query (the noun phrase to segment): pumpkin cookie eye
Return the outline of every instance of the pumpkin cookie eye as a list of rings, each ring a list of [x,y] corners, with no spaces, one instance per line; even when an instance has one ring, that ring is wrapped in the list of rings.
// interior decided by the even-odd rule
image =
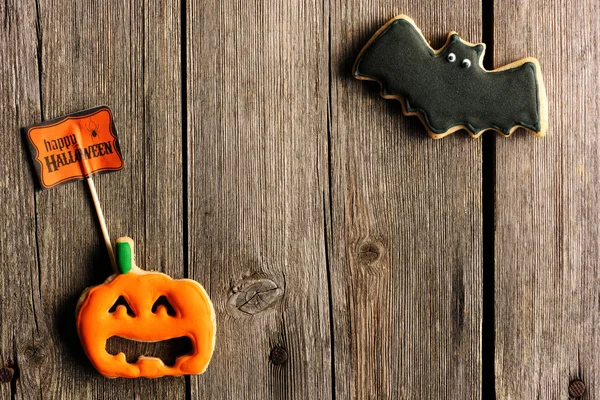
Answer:
[[[468,59],[463,59],[461,63],[461,66],[464,68],[469,68],[471,65],[471,61]]]
[[[125,307],[127,315],[134,317],[135,315],[131,307],[127,301],[124,297],[125,296],[119,296],[118,298],[109,310],[109,313],[113,314],[117,312],[117,310],[121,307]]]
[[[157,313],[159,309],[159,308],[163,308],[166,310],[166,314],[170,316],[176,316],[176,312],[174,308],[165,296],[164,295],[159,297],[153,305],[152,308],[152,313]]]
[[[447,56],[447,60],[452,63],[453,62],[456,60],[456,55],[453,53],[449,53]]]

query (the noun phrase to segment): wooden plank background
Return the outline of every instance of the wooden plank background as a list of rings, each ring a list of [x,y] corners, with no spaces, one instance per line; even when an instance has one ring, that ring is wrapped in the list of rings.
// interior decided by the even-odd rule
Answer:
[[[191,398],[257,398],[331,398],[332,392],[331,345],[324,226],[324,198],[327,194],[327,129],[328,73],[327,21],[321,1],[307,1],[294,4],[224,1],[200,6],[189,1],[187,14],[189,197],[189,276],[206,284],[217,311],[218,337],[214,358],[206,375],[191,378]],[[275,345],[286,348],[290,357],[285,365],[277,366],[269,362],[269,353]],[[248,305],[244,303],[254,295],[258,297]]]
[[[335,389],[340,398],[431,399],[451,398],[480,399],[481,381],[482,211],[481,206],[482,162],[481,141],[470,140],[461,133],[439,141],[429,139],[418,119],[402,117],[400,103],[381,100],[378,86],[354,80],[349,72],[358,52],[376,30],[396,14],[404,13],[412,17],[435,48],[442,46],[448,32],[455,29],[468,41],[481,41],[481,2],[464,0],[446,8],[435,2],[405,2],[401,8],[384,1],[361,4],[334,2],[331,15],[332,65],[331,189],[332,241],[331,264],[336,378]]]
[[[495,9],[494,62],[497,66],[526,55],[536,55],[540,61],[548,93],[550,122],[547,138],[535,141],[524,134],[517,134],[510,140],[497,140],[496,213],[496,347],[495,362],[497,396],[503,399],[567,399],[570,379],[582,378],[590,391],[586,399],[598,399],[600,394],[600,337],[598,330],[600,319],[600,286],[598,260],[600,251],[598,206],[600,177],[598,129],[600,78],[600,57],[598,53],[600,29],[600,4],[593,0],[576,2],[535,0],[526,2],[512,1],[499,3]]]
[[[492,12],[485,14],[480,1],[282,1],[275,2],[140,0],[121,2],[8,0],[0,4],[0,121],[2,128],[0,166],[0,362],[18,371],[11,383],[0,383],[0,398],[144,398],[261,399],[266,398],[489,399],[566,399],[570,380],[581,377],[589,387],[585,399],[599,398],[599,348],[598,211],[598,118],[600,6],[596,0],[583,0],[575,7],[566,0],[482,3]],[[111,271],[86,187],[80,182],[43,192],[36,190],[20,128],[102,103],[113,109],[126,166],[123,171],[94,178],[112,236],[131,235],[136,242],[138,260],[144,267],[200,281],[212,296],[217,314],[218,336],[214,359],[205,374],[193,377],[130,380],[101,378],[83,354],[74,325],[75,304],[83,288],[103,281]],[[539,57],[551,105],[549,136],[541,140],[520,131],[508,140],[484,134],[488,148],[462,131],[439,141],[430,140],[418,120],[401,115],[399,103],[380,99],[377,86],[353,80],[350,68],[361,47],[382,24],[401,12],[412,17],[435,48],[442,45],[450,29],[474,43],[491,31],[489,50],[495,67],[525,56]],[[275,346],[288,350],[288,362],[276,366],[268,357]],[[495,163],[495,185],[485,184],[484,163]],[[493,240],[492,264],[484,264],[485,238]],[[483,288],[484,269],[493,268],[493,288]],[[494,290],[491,307],[483,308],[484,291]],[[125,350],[143,355],[150,347],[129,345]],[[483,220],[486,212],[494,212],[495,228]],[[481,330],[491,322],[496,332]],[[484,374],[491,364],[495,377]]]
[[[40,397],[43,378],[36,363],[39,359],[36,346],[44,336],[38,327],[37,311],[41,306],[41,289],[38,283],[39,277],[36,230],[35,197],[33,176],[21,138],[20,128],[41,117],[39,106],[39,92],[36,44],[36,15],[34,2],[10,1],[0,5],[0,15],[3,22],[0,26],[0,92],[3,98],[0,109],[0,124],[5,131],[0,136],[0,146],[5,153],[0,158],[0,220],[2,224],[0,231],[0,280],[1,284],[0,321],[0,361],[3,366],[15,366],[18,360],[28,367],[20,371],[20,380],[0,384],[0,398],[7,399],[16,392]]]

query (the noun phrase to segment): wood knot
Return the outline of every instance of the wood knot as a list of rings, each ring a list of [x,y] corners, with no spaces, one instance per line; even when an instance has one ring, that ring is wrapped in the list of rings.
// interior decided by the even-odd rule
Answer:
[[[241,284],[237,285],[231,289],[230,296],[228,302],[229,310],[232,311],[233,316],[253,316],[274,307],[283,297],[284,291],[277,283],[270,279],[265,278],[255,279],[245,279]]]
[[[365,265],[369,265],[374,263],[378,261],[381,257],[384,251],[383,247],[380,243],[374,242],[368,242],[361,245],[358,250],[357,259],[359,263]]]
[[[288,357],[288,353],[286,349],[282,347],[278,346],[276,346],[271,350],[269,358],[271,362],[275,365],[281,365],[285,363],[287,361]]]
[[[569,393],[570,397],[574,398],[578,398],[584,395],[586,391],[586,386],[584,382],[578,379],[572,381],[569,386]]]
[[[9,367],[4,367],[6,368],[0,368],[0,382],[5,383],[11,382],[13,380],[14,374],[14,369]]]
[[[28,361],[34,365],[39,365],[45,362],[46,358],[46,352],[44,348],[39,346],[31,345],[26,348],[24,354]]]

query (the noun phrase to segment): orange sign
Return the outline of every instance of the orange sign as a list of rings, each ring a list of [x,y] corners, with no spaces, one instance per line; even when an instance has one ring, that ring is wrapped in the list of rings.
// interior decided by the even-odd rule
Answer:
[[[38,177],[42,188],[47,189],[72,180],[79,180],[97,173],[116,171],[122,169],[124,165],[119,146],[111,111],[108,107],[103,106],[68,115],[60,118],[35,125],[27,129],[26,134]]]

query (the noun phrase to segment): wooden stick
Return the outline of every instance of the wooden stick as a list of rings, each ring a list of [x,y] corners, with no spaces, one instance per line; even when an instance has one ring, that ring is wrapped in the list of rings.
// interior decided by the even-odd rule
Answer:
[[[114,272],[118,274],[118,271],[110,237],[107,229],[105,220],[98,198],[96,188],[91,176],[86,177],[89,189],[92,196],[97,215],[101,228],[107,250],[109,254],[110,261]]]

